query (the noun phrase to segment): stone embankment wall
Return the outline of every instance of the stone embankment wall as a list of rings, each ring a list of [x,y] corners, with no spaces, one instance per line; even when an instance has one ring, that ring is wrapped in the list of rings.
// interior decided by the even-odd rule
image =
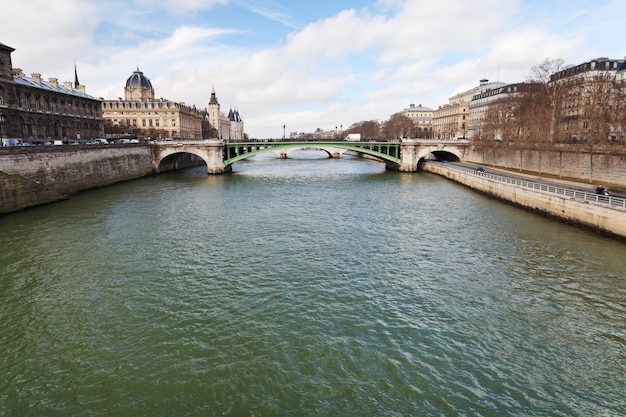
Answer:
[[[76,192],[153,174],[151,150],[149,146],[109,145],[95,145],[73,146],[65,145],[39,147],[0,149],[0,214],[7,213],[38,205],[63,199]]]
[[[617,150],[599,147],[592,149],[583,149],[574,145],[555,145],[550,149],[523,149],[511,147],[504,143],[500,143],[495,146],[487,148],[476,146],[471,147],[467,156],[467,161],[497,167],[535,173],[539,175],[549,175],[564,178],[568,178],[594,184],[602,184],[607,186],[626,187],[626,149]]]
[[[511,184],[491,180],[485,177],[451,169],[442,164],[425,163],[422,167],[423,171],[431,172],[445,177],[474,189],[502,200],[563,221],[579,225],[601,233],[622,239],[626,239],[626,209],[611,208],[605,205],[576,199],[524,188]]]

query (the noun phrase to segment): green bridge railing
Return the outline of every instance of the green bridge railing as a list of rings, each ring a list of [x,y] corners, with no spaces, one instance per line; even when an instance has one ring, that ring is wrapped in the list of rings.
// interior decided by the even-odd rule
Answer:
[[[268,140],[266,141],[242,142],[224,142],[224,165],[227,166],[240,160],[248,158],[266,152],[274,152],[283,149],[305,148],[308,149],[326,149],[330,148],[346,150],[375,157],[385,161],[401,165],[401,146],[400,141],[384,141],[370,142],[362,141],[358,142],[340,141],[278,141]]]

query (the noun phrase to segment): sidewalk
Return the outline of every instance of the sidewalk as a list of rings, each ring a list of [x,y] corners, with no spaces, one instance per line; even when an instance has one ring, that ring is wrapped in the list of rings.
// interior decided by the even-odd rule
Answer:
[[[519,171],[480,165],[467,163],[462,163],[459,165],[476,167],[483,166],[487,172],[494,174],[500,174],[504,176],[528,180],[561,187],[593,193],[599,184],[591,184],[587,182],[564,179],[519,172]],[[610,194],[615,197],[626,198],[626,189],[612,188],[609,187]]]

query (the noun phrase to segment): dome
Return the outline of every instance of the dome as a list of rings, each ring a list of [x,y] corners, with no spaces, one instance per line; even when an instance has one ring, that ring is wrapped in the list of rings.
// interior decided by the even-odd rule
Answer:
[[[137,68],[137,69],[128,79],[126,83],[126,89],[135,87],[152,89],[153,88],[149,79]]]

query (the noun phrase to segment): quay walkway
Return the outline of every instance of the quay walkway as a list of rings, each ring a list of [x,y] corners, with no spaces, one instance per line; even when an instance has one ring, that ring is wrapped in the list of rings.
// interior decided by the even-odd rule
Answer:
[[[482,193],[517,206],[551,217],[564,222],[574,224],[622,240],[626,240],[626,199],[620,196],[607,196],[595,194],[594,189],[586,190],[579,189],[584,184],[569,185],[566,181],[535,176],[529,176],[525,178],[515,178],[516,173],[495,172],[491,168],[483,172],[465,164],[447,163],[429,161],[422,164],[422,170],[442,176]],[[591,188],[590,184],[585,186]]]
[[[462,165],[452,164],[447,164],[448,168],[485,178],[498,182],[509,184],[542,192],[549,193],[565,197],[606,205],[613,208],[617,208],[626,210],[626,198],[615,195],[608,196],[595,194],[595,191],[584,191],[584,186],[579,183],[570,181],[529,175],[524,174],[510,173],[507,171],[500,170],[496,173],[488,172],[494,170],[490,168],[483,171],[479,171],[475,168]]]

